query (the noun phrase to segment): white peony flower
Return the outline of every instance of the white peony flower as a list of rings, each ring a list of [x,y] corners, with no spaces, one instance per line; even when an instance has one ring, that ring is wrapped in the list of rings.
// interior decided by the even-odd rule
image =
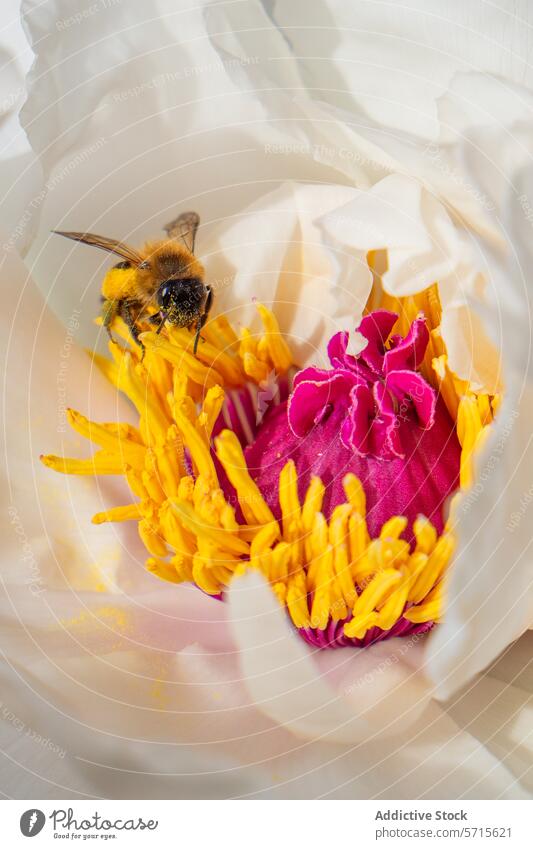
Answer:
[[[31,147],[13,164],[13,192],[26,201],[12,225],[3,217],[5,458],[4,510],[2,747],[7,756],[3,792],[20,797],[521,798],[529,797],[531,600],[529,307],[527,279],[531,185],[527,113],[531,108],[526,47],[501,40],[502,22],[521,33],[519,13],[476,4],[444,14],[436,3],[390,16],[367,3],[275,3],[269,15],[260,3],[176,5],[24,0],[22,12],[35,57],[20,118]],[[353,588],[314,606],[322,586],[316,575],[306,613],[289,573],[281,575],[286,552],[298,568],[324,537],[336,565],[345,549],[330,516],[312,543],[292,536],[286,517],[298,512],[288,466],[281,542],[265,533],[254,549],[252,528],[269,526],[268,487],[253,489],[243,471],[234,441],[220,433],[216,451],[228,475],[243,517],[216,506],[213,521],[199,492],[187,502],[184,488],[161,495],[147,465],[139,473],[146,509],[180,501],[180,522],[164,507],[156,533],[145,514],[130,506],[123,515],[141,523],[105,524],[133,499],[109,446],[118,433],[109,424],[96,468],[118,473],[102,477],[56,475],[37,462],[40,452],[55,452],[48,464],[61,471],[92,471],[61,458],[92,456],[78,436],[95,432],[91,422],[123,422],[119,443],[131,462],[160,462],[167,434],[150,444],[155,428],[167,426],[164,388],[171,375],[174,398],[201,400],[198,388],[226,381],[225,426],[261,429],[261,421],[242,419],[243,385],[250,384],[275,405],[282,397],[290,364],[330,370],[325,350],[332,335],[358,327],[364,313],[385,306],[401,309],[404,337],[422,305],[435,311],[428,351],[435,356],[433,383],[445,400],[457,449],[443,464],[461,463],[462,490],[454,496],[450,528],[438,527],[426,553],[454,538],[458,551],[440,564],[450,578],[443,599],[439,575],[407,605],[433,605],[425,617],[383,625],[386,598],[340,619],[336,650],[318,649],[335,603],[343,605]],[[226,325],[214,322],[198,362],[184,352],[189,337],[146,338],[146,370],[135,351],[117,360],[137,409],[105,378],[118,379],[94,321],[109,257],[49,235],[52,229],[93,231],[139,245],[185,208],[202,215],[197,249],[215,293],[214,316],[222,314],[245,339],[239,349]],[[187,447],[196,477],[204,481],[211,454],[198,437],[219,400],[213,394],[199,422],[194,404],[176,410],[173,437]],[[413,564],[396,517],[383,538],[404,572]],[[182,532],[196,546],[178,564],[166,556]],[[364,353],[364,338],[350,338],[349,357]],[[353,479],[347,501],[364,514]],[[420,555],[432,531],[418,525]],[[391,637],[377,641],[372,627]],[[462,392],[467,398],[455,425]],[[190,381],[179,397],[182,374]]]

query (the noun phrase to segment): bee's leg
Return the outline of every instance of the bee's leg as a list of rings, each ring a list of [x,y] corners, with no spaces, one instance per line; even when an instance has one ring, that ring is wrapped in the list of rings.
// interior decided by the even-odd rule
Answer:
[[[152,315],[147,319],[150,324],[158,325],[155,333],[159,334],[168,318],[168,313],[160,312]]]
[[[160,334],[161,331],[168,317],[167,313],[161,313],[160,323],[159,324],[156,331],[156,334]]]
[[[203,313],[198,320],[196,327],[196,332],[194,341],[193,352],[196,356],[201,331],[207,320],[213,301],[213,290],[208,286],[206,286],[207,292],[207,297]]]
[[[103,299],[102,311],[101,312],[104,328],[106,329],[110,339],[114,342],[111,330],[111,326],[118,313],[118,304],[116,300]]]
[[[142,350],[141,360],[144,359],[145,347],[139,337],[139,332],[135,323],[136,319],[132,312],[132,308],[134,305],[131,301],[121,300],[119,306],[119,314],[126,324],[136,344],[140,346]]]

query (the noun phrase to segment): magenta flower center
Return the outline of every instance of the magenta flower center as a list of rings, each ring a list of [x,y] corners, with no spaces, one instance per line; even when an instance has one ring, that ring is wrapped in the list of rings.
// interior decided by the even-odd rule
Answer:
[[[306,368],[296,375],[290,400],[271,409],[259,427],[254,440],[245,453],[249,470],[275,514],[279,517],[278,496],[278,476],[288,459],[296,463],[301,499],[314,475],[321,477],[326,489],[323,510],[328,519],[335,506],[346,500],[341,481],[347,472],[353,472],[361,480],[367,496],[367,520],[371,536],[377,536],[384,522],[394,515],[404,515],[409,519],[408,534],[417,515],[424,514],[441,533],[444,522],[443,510],[446,499],[459,485],[460,448],[454,424],[441,398],[419,372],[430,338],[424,318],[416,318],[406,336],[390,335],[397,318],[396,314],[381,309],[364,317],[357,330],[368,342],[357,357],[347,353],[348,333],[342,332],[332,337],[328,346],[331,369]]]

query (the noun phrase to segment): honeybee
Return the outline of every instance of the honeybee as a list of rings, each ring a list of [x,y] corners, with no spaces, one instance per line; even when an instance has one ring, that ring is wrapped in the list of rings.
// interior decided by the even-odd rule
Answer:
[[[111,328],[115,316],[121,317],[127,325],[135,342],[143,348],[139,335],[138,321],[147,321],[158,325],[157,332],[161,331],[166,322],[177,327],[196,327],[193,350],[196,356],[201,330],[207,319],[213,300],[213,291],[204,281],[204,268],[194,255],[195,239],[200,220],[196,212],[184,212],[163,228],[167,232],[168,239],[148,242],[139,251],[119,241],[90,233],[57,231],[52,232],[80,242],[98,247],[121,257],[121,261],[108,271],[102,285],[103,323],[112,339]]]

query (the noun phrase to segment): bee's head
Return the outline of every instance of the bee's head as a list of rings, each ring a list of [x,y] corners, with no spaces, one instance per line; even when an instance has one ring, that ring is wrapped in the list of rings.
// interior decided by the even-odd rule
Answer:
[[[161,284],[157,292],[157,299],[161,312],[165,314],[169,322],[179,327],[189,326],[201,315],[205,304],[207,294],[205,286],[199,277],[170,279]]]

